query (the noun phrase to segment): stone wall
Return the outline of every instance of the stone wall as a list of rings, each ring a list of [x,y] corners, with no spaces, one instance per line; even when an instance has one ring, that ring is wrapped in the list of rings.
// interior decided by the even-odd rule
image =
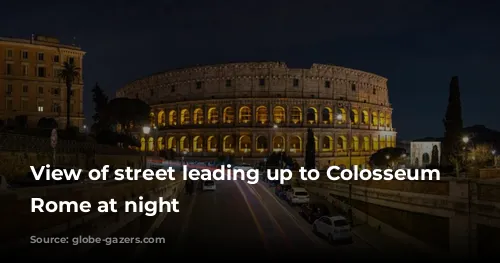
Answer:
[[[479,174],[479,178],[482,179],[489,179],[500,178],[500,168],[489,168],[485,169],[480,169]]]

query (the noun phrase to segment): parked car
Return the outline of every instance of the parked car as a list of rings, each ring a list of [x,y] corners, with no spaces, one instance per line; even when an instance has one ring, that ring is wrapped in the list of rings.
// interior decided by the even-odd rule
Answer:
[[[233,168],[233,170],[239,169],[242,170],[247,171],[251,169],[253,169],[253,167],[251,165],[247,164],[237,164],[239,165],[235,165]]]
[[[323,216],[327,216],[331,214],[326,204],[320,203],[312,203],[310,204],[305,204],[301,206],[301,209],[299,213],[310,223],[312,223],[317,219]]]
[[[207,180],[202,182],[202,190],[205,191],[214,191],[216,190],[216,186],[215,181],[211,180]]]
[[[281,185],[283,184],[278,184],[275,188],[275,193],[278,197],[282,199],[286,199],[286,195],[289,190],[292,189],[292,185],[291,184],[287,184]]]
[[[301,204],[305,204],[309,203],[310,200],[309,195],[306,189],[304,188],[294,187],[287,191],[286,198],[290,205]]]
[[[319,235],[327,237],[330,243],[334,243],[338,241],[347,241],[352,244],[352,236],[351,227],[345,218],[341,216],[335,216],[331,217],[327,216],[322,216],[316,220],[313,224],[313,232]]]

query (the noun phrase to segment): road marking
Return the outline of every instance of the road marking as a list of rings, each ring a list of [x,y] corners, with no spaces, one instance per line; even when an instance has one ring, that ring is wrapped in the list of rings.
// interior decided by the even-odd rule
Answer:
[[[272,194],[264,185],[260,184],[258,184],[265,192],[273,198],[298,227],[312,242],[320,245],[324,245],[324,243],[320,241],[317,237],[318,236],[311,237],[312,233],[308,231],[305,230],[300,224],[294,215],[290,213],[286,207],[281,203],[279,199]]]
[[[239,190],[242,195],[245,202],[255,224],[258,230],[261,237],[263,243],[267,250],[268,249],[269,250],[270,249],[264,232],[262,227],[257,218],[254,211],[247,198],[241,186],[235,181],[232,181],[235,183]]]
[[[186,233],[189,226],[190,217],[193,211],[194,205],[196,201],[197,197],[196,194],[193,199],[188,208],[188,209],[187,213],[185,217],[186,219],[183,224],[179,235],[178,238],[177,244],[179,246],[185,242],[186,237],[185,233]]]
[[[257,191],[253,186],[246,184],[248,183],[242,183],[253,193],[258,197],[258,200],[268,215],[272,222],[277,228],[279,233],[286,243],[289,248],[291,247],[291,243],[283,229],[272,214],[264,203],[262,198],[258,192]]]

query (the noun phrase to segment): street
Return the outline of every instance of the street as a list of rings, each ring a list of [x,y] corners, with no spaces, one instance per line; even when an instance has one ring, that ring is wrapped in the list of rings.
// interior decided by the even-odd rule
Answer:
[[[381,253],[355,236],[353,244],[331,245],[324,239],[313,234],[311,225],[299,215],[298,208],[291,207],[282,200],[278,199],[267,185],[261,182],[256,185],[252,185],[239,181],[222,181],[217,183],[217,190],[213,192],[198,192],[192,196],[183,195],[180,199],[180,213],[170,213],[155,233],[154,237],[166,237],[166,244],[149,245],[142,258],[156,258],[162,255],[193,256],[199,256],[205,258],[220,258],[225,256],[234,258],[235,254],[246,258],[257,258],[303,256],[323,258],[330,256],[350,258],[367,258],[382,257]]]

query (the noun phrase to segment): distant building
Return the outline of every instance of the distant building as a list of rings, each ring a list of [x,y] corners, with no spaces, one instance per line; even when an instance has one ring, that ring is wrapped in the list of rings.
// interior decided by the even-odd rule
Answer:
[[[437,164],[439,165],[441,153],[441,142],[434,138],[426,138],[424,139],[416,140],[411,142],[410,151],[410,164],[415,167],[424,167],[431,164],[432,156],[432,152],[435,147],[437,148]]]
[[[60,127],[64,127],[66,120],[66,87],[64,81],[58,80],[58,74],[63,66],[63,62],[70,62],[82,69],[82,60],[85,53],[77,46],[60,44],[58,39],[44,36],[33,35],[30,39],[21,39],[0,37],[0,84],[0,120],[9,123],[19,116],[26,116],[28,126],[35,126],[42,117],[55,119]],[[72,126],[83,128],[84,119],[83,110],[83,79],[81,78],[73,84],[70,108]],[[79,70],[82,77],[83,71]]]

